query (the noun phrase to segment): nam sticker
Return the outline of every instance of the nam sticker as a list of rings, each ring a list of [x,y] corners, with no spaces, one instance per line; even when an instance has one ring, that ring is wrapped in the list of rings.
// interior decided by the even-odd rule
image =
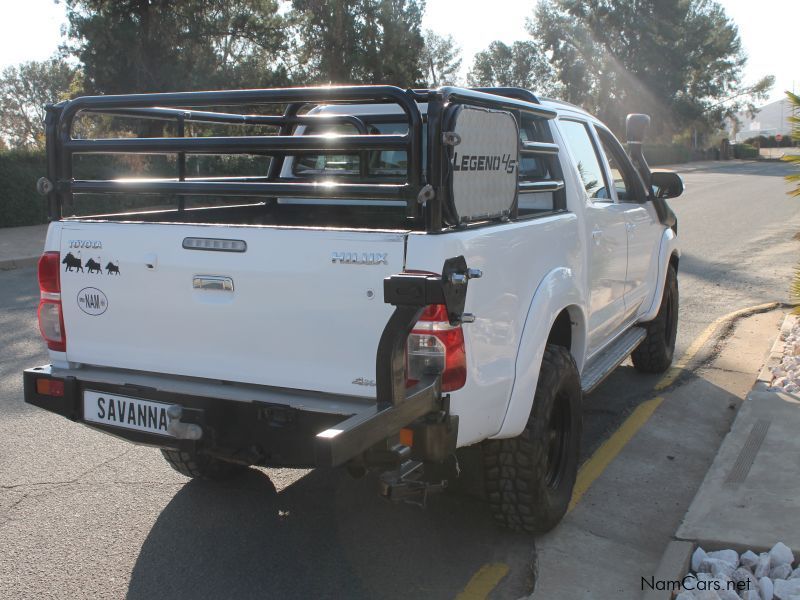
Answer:
[[[78,293],[77,300],[79,308],[85,313],[92,316],[98,316],[103,314],[106,310],[108,306],[108,300],[105,294],[99,289],[92,287],[88,287],[81,289]]]

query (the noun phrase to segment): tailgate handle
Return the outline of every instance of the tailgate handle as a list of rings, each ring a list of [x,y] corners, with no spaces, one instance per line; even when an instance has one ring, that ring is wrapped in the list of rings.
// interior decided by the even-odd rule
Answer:
[[[195,289],[234,292],[234,286],[232,277],[208,275],[199,275],[193,277],[193,286]]]

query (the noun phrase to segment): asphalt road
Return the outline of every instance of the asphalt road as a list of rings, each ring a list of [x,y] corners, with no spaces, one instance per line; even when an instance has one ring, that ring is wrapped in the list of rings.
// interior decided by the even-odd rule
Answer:
[[[455,495],[434,496],[427,508],[388,505],[376,497],[371,480],[354,481],[339,473],[256,468],[244,479],[219,486],[189,481],[171,471],[155,450],[136,447],[23,404],[20,372],[26,367],[47,362],[36,328],[34,309],[38,296],[33,268],[0,273],[0,598],[126,597],[391,598],[453,598],[483,564],[506,563],[511,570],[494,593],[496,597],[518,597],[531,586],[534,547],[529,537],[496,530],[477,499]],[[683,248],[680,279],[681,302],[678,356],[713,319],[735,309],[772,300],[785,300],[798,246],[792,237],[800,231],[799,201],[785,196],[784,165],[772,163],[741,163],[688,169],[684,174],[687,194],[671,203],[678,216]],[[590,453],[638,403],[650,397],[656,378],[637,375],[628,367],[622,367],[585,401],[585,453]]]

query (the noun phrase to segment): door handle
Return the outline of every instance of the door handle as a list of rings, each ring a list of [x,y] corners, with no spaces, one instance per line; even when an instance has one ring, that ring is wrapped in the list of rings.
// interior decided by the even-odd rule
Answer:
[[[602,230],[598,229],[594,229],[592,232],[592,237],[596,243],[599,243],[600,239],[601,238],[603,233]]]
[[[635,223],[630,222],[626,222],[626,230],[631,233],[633,233],[636,228],[636,227]]]
[[[206,275],[193,276],[193,288],[195,289],[234,292],[234,285],[231,277]]]

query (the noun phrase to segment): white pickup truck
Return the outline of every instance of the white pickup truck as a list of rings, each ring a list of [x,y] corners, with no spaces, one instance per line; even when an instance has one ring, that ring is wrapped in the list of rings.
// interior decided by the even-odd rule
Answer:
[[[628,155],[607,127],[581,109],[515,88],[404,90],[389,86],[353,86],[86,97],[47,107],[48,174],[37,185],[48,200],[51,222],[39,268],[39,326],[50,353],[50,364],[24,371],[26,402],[130,441],[160,448],[170,465],[188,477],[223,478],[250,466],[347,467],[352,473],[379,472],[382,492],[391,499],[419,499],[444,483],[424,477],[424,466],[451,460],[457,448],[479,444],[486,497],[493,515],[506,526],[535,533],[551,530],[567,510],[578,467],[583,397],[630,354],[638,371],[661,372],[671,364],[677,328],[679,255],[676,219],[664,200],[684,190],[676,173],[650,170],[640,150],[648,117],[628,116]],[[154,163],[153,155],[175,171],[163,175],[137,167]],[[97,211],[120,198],[140,209]],[[135,171],[109,178],[109,164]],[[99,137],[104,127],[119,132],[113,137]]]

